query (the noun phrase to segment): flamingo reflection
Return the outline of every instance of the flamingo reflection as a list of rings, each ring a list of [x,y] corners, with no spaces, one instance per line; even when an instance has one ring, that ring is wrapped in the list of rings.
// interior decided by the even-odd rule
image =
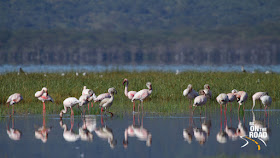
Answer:
[[[51,130],[51,128],[46,127],[45,118],[45,110],[43,110],[43,125],[39,128],[36,130],[35,131],[35,137],[36,139],[40,139],[43,143],[46,143],[48,138],[48,134]]]
[[[125,129],[124,135],[124,139],[123,142],[124,148],[127,148],[128,146],[128,136],[131,137],[136,137],[141,141],[146,141],[146,146],[150,147],[152,142],[152,135],[148,130],[143,127],[143,113],[142,116],[142,120],[140,124],[139,117],[139,113],[138,116],[138,125],[135,125],[135,116],[133,113],[133,124],[127,127],[129,128]]]
[[[113,132],[112,129],[105,125],[104,127],[103,119],[103,115],[101,115],[101,124],[102,126],[97,128],[94,130],[97,136],[102,139],[107,139],[109,144],[111,145],[109,146],[113,149],[116,146],[117,142],[114,138]]]
[[[80,135],[73,132],[74,120],[75,119],[71,119],[71,127],[69,131],[66,124],[65,123],[64,125],[62,120],[60,120],[60,125],[62,129],[63,127],[64,132],[63,130],[63,138],[68,142],[73,142],[77,141],[80,137]]]
[[[20,140],[22,135],[22,132],[19,130],[14,128],[14,118],[13,117],[9,119],[9,122],[7,126],[7,133],[10,139],[16,141]],[[10,121],[12,118],[12,128],[9,127]]]
[[[222,112],[221,110],[220,117],[220,130],[217,134],[216,136],[216,140],[220,143],[223,144],[227,142],[228,137],[227,133],[223,130],[223,126],[221,125],[223,125],[222,116]],[[226,120],[226,114],[225,116],[225,122]]]
[[[96,118],[92,116],[88,115],[87,114],[83,120],[83,124],[82,127],[79,128],[79,134],[82,141],[87,141],[92,142],[93,140],[93,136],[92,132],[96,129]]]
[[[269,139],[269,135],[271,131],[271,129],[269,127],[269,118],[267,122],[266,123],[266,118],[268,118],[267,114],[266,116],[265,114],[264,121],[258,120],[256,120],[255,114],[253,110],[252,112],[253,120],[252,120],[254,127],[254,129],[265,129],[266,127],[267,135],[262,135],[258,138],[261,139],[264,141],[268,141]]]

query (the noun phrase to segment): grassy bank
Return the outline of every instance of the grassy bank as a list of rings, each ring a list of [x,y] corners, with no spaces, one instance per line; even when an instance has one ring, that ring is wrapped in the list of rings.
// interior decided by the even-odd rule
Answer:
[[[4,115],[8,112],[5,104],[8,97],[15,92],[22,93],[24,100],[14,107],[17,113],[42,113],[42,104],[38,99],[34,97],[35,92],[45,86],[48,88],[50,96],[56,101],[54,103],[46,102],[47,113],[58,113],[63,107],[62,103],[65,98],[73,96],[79,98],[84,85],[93,90],[97,95],[101,93],[107,92],[108,88],[113,87],[117,89],[118,93],[115,97],[114,103],[110,110],[115,113],[129,112],[132,111],[132,103],[125,97],[122,82],[124,78],[128,78],[129,82],[128,90],[140,90],[147,87],[145,85],[148,81],[152,82],[153,88],[153,92],[149,99],[144,102],[144,110],[149,112],[170,113],[185,113],[188,109],[188,100],[181,94],[190,82],[195,90],[202,89],[204,84],[209,83],[215,99],[219,93],[223,92],[227,93],[234,89],[247,91],[249,97],[245,107],[247,109],[251,108],[252,104],[251,97],[255,92],[262,91],[267,91],[273,99],[273,104],[271,108],[279,108],[280,86],[279,82],[280,78],[280,74],[267,74],[259,73],[251,74],[247,73],[201,72],[186,72],[175,75],[174,73],[152,72],[106,72],[102,73],[90,73],[85,76],[80,75],[76,77],[75,73],[66,73],[64,77],[57,73],[44,74],[40,73],[34,73],[26,75],[17,75],[17,73],[0,74],[0,81],[1,85],[0,90],[0,114]],[[220,107],[213,98],[210,103],[213,111]],[[94,108],[90,112],[94,114],[99,113],[98,104],[95,104]],[[235,107],[237,107],[237,103],[234,103]]]

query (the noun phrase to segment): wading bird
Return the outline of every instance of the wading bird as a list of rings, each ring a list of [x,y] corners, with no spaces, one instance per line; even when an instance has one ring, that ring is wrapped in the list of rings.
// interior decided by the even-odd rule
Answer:
[[[126,97],[129,97],[127,98],[131,100],[137,92],[135,91],[128,91],[128,85],[129,83],[128,79],[125,78],[123,81],[123,85],[125,85],[125,89],[124,92]]]
[[[260,99],[262,103],[265,107],[265,112],[267,117],[266,109],[270,107],[268,106],[270,106],[272,102],[272,98],[270,96],[266,95],[265,95],[261,97],[260,98]]]
[[[14,103],[15,104],[21,101],[23,98],[21,95],[22,94],[17,93],[13,93],[15,94],[10,95],[6,103],[8,104],[8,108],[10,104],[11,105],[13,106],[12,109],[12,114],[14,114]]]
[[[266,92],[256,92],[252,97],[253,102],[252,111],[254,109],[256,101],[259,100],[260,100],[261,97],[269,94]],[[261,109],[261,105],[260,103],[260,107]]]
[[[140,100],[140,101],[142,105],[142,113],[143,111],[143,100],[145,100],[150,94],[151,96],[152,90],[152,86],[151,82],[147,82],[146,85],[148,88],[149,89],[143,89],[137,92],[134,96],[131,101],[133,102],[133,107],[135,107],[135,100]],[[138,112],[139,110],[140,103],[138,106]],[[133,108],[133,113],[135,110],[135,108]]]
[[[200,96],[195,97],[193,105],[195,107],[193,111],[193,114],[197,106],[204,106],[202,105],[206,104],[207,100],[206,94],[203,90],[203,95],[198,95]],[[200,114],[201,116],[201,111]]]
[[[189,99],[189,103],[191,104],[191,100],[198,96],[199,95],[198,92],[193,89],[191,84],[189,84],[187,88],[187,90],[186,88],[183,92],[183,96],[187,97]]]
[[[89,97],[85,95],[82,95],[79,100],[77,98],[73,97],[66,98],[63,102],[64,108],[65,109],[61,110],[60,115],[60,119],[62,119],[63,115],[63,114],[67,113],[67,109],[70,108],[71,110],[71,118],[74,114],[72,107],[73,107],[78,104],[79,104],[78,108],[79,108],[80,112],[82,110],[80,110],[79,106],[82,106],[82,105],[87,103],[86,100]]]
[[[227,104],[229,101],[228,95],[224,93],[222,93],[218,95],[216,99],[220,106],[221,114],[222,112],[222,105],[226,106],[225,107],[225,111],[224,112],[226,116],[227,106]]]
[[[211,99],[212,95],[212,90],[211,92],[209,84],[205,84],[204,87],[204,89],[199,91],[199,94],[202,95],[203,95],[202,91],[203,91],[208,99]]]
[[[229,101],[227,101],[231,103],[230,112],[232,109],[232,101],[233,103],[236,99],[236,95],[235,97],[234,93],[229,93],[227,94]]]
[[[36,97],[41,101],[43,102],[43,110],[45,110],[45,101],[49,101],[54,102],[52,98],[50,98],[52,97],[48,95],[48,89],[45,87],[43,87],[41,91],[37,91],[35,94],[35,98]]]
[[[88,100],[88,101],[89,102],[90,102],[95,99],[96,99],[96,96],[93,90],[85,88],[87,87],[85,85],[83,88],[82,95],[85,95],[89,97]],[[88,110],[89,112],[89,103],[88,103]],[[91,106],[93,107],[93,102]]]
[[[241,105],[243,105],[243,112],[244,110],[244,106],[246,105],[244,105],[248,97],[247,93],[244,91],[239,91],[235,89],[233,89],[232,92],[236,96],[237,100],[238,104],[239,102],[238,112],[239,110]]]
[[[106,110],[108,108],[112,106],[114,98],[114,94],[117,94],[117,90],[116,92],[115,88],[111,87],[113,88],[109,88],[108,90],[108,94],[109,93],[111,97],[110,98],[106,98],[101,101],[99,107],[101,107],[101,114],[102,116],[103,108],[105,108],[105,113],[108,112],[112,115],[110,116],[113,116],[113,113]]]

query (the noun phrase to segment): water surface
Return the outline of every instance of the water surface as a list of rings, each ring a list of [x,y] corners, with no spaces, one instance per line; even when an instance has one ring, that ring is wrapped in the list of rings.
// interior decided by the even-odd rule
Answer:
[[[77,116],[72,119],[67,115],[61,120],[55,115],[27,115],[23,116],[19,115],[15,115],[11,118],[7,117],[2,117],[0,123],[0,157],[97,157],[164,157],[168,158],[173,157],[210,157],[223,156],[228,157],[251,156],[262,156],[271,157],[280,155],[278,144],[280,128],[279,127],[279,110],[270,110],[266,117],[264,110],[257,110],[253,113],[250,111],[245,111],[244,115],[240,114],[227,112],[227,116],[219,111],[215,112],[202,112],[201,117],[198,110],[193,116],[187,115],[161,116],[153,113],[137,114],[127,114],[123,116],[115,116],[112,118],[108,116],[92,115],[88,115],[84,118]],[[240,148],[247,142],[239,137],[244,133],[248,135],[250,131],[250,122],[257,122],[267,129],[269,137],[264,143],[257,139],[254,139],[258,144],[247,138],[249,144],[246,147]],[[224,132],[226,128],[234,128],[232,135],[227,134],[223,137],[216,138],[219,132]],[[191,135],[186,138],[186,131]],[[10,135],[13,130],[15,135]]]

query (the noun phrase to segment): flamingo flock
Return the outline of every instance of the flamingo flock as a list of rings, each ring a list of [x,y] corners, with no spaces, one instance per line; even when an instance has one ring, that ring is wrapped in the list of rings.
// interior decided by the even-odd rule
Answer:
[[[117,90],[113,87],[109,88],[107,93],[103,93],[97,96],[92,89],[88,89],[85,85],[82,90],[82,94],[78,99],[74,97],[70,97],[66,98],[63,102],[63,108],[59,114],[61,120],[63,116],[67,112],[70,107],[71,111],[71,118],[74,114],[73,109],[76,105],[83,115],[84,111],[79,108],[84,105],[88,104],[88,110],[90,110],[89,102],[99,102],[99,106],[101,109],[100,113],[103,114],[103,112],[111,114],[113,117],[113,113],[107,110],[113,105],[114,95],[117,94]],[[199,90],[199,94],[193,87],[192,84],[188,84],[187,88],[183,91],[183,95],[190,101],[190,106],[193,99],[193,103],[192,105],[194,108],[192,112],[194,112],[197,107],[201,107],[206,105],[207,101],[212,99],[212,92],[208,83],[204,85],[202,90]],[[241,106],[245,109],[245,104],[248,98],[248,94],[244,91],[239,91],[234,89],[229,93],[221,93],[215,98],[220,106],[221,113],[223,108],[227,111],[227,106],[229,103],[233,104],[234,100],[238,102],[238,112]],[[127,98],[133,102],[133,113],[135,113],[135,104],[137,100],[139,100],[138,111],[139,113],[139,107],[141,106],[143,112],[143,102],[151,95],[153,90],[151,82],[147,82],[146,85],[147,89],[143,89],[138,91],[129,91],[128,88],[129,82],[127,78],[125,78],[122,83],[124,86],[124,93]],[[258,100],[265,108],[265,110],[268,109],[272,102],[272,98],[268,94],[267,92],[256,92],[252,97],[253,103],[252,110],[253,110]],[[51,96],[50,96],[46,87],[43,87],[40,91],[35,92],[35,97],[43,103],[43,112],[46,108],[45,102],[48,101],[54,102]],[[9,105],[13,105],[19,103],[23,99],[22,95],[18,93],[14,93],[8,98],[7,103]],[[12,113],[14,115],[14,109]]]

